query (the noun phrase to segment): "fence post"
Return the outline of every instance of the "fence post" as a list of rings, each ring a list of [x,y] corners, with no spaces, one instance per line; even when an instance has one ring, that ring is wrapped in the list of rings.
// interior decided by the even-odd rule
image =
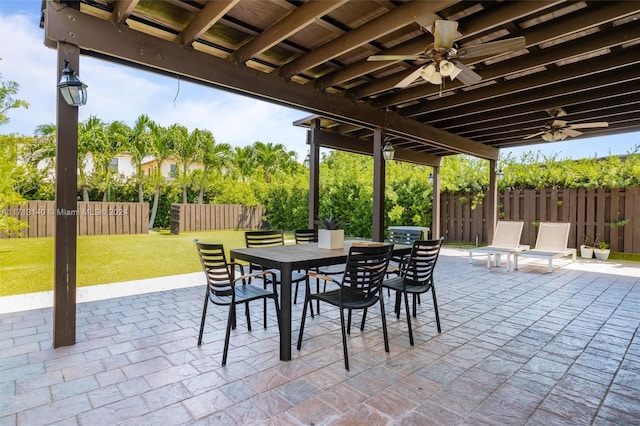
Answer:
[[[179,234],[180,224],[180,206],[172,203],[171,208],[170,234],[177,235]]]

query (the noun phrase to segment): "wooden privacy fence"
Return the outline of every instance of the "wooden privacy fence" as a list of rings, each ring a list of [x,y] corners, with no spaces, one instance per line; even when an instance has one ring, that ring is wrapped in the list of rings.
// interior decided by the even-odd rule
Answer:
[[[22,230],[22,237],[46,237],[54,235],[55,225],[55,219],[57,215],[72,215],[77,217],[77,235],[103,235],[126,234],[141,234],[148,233],[149,213],[149,203],[97,202],[78,202],[77,210],[73,211],[65,210],[56,212],[55,201],[31,201],[26,204],[19,206],[14,206],[2,209],[2,211],[22,221],[27,222],[29,226]]]
[[[568,246],[576,249],[583,243],[586,235],[592,245],[594,238],[609,243],[612,251],[632,253],[640,253],[640,188],[610,189],[599,189],[594,190],[574,189],[552,190],[509,190],[499,193],[498,206],[499,219],[524,221],[521,244],[535,245],[538,222],[568,222],[572,223]],[[484,203],[477,203],[476,209],[471,209],[477,194],[443,194],[441,198],[441,230],[448,240],[474,243],[487,244],[488,222],[488,206]]]
[[[206,204],[173,204],[171,214],[171,232],[175,234],[182,232],[188,232],[204,230],[250,229],[257,229],[262,227],[263,222],[264,208],[260,206],[228,205],[224,204],[220,205]]]

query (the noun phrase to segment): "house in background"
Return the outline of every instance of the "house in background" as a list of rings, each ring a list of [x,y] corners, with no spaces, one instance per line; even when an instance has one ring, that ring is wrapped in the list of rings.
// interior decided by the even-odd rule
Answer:
[[[168,157],[162,164],[161,169],[161,176],[171,179],[175,178],[177,174],[177,164],[176,160],[172,157]],[[158,167],[158,161],[154,158],[150,158],[142,164],[143,175],[150,176]],[[197,170],[204,170],[204,165],[201,163],[191,163],[188,167],[190,171]]]

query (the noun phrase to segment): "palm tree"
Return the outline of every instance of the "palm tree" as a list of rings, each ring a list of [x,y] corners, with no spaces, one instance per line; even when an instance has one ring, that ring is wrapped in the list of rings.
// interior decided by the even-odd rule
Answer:
[[[150,156],[152,151],[153,137],[152,130],[154,123],[147,115],[143,114],[137,118],[131,133],[127,144],[127,148],[131,156],[132,162],[135,167],[135,174],[134,178],[137,186],[139,202],[144,202],[144,190],[143,186],[144,180],[144,174],[142,169],[142,165],[146,157]]]
[[[223,167],[228,167],[231,161],[232,153],[232,149],[230,145],[226,143],[216,144],[213,134],[207,130],[202,130],[198,141],[196,161],[202,163],[204,167],[197,182],[198,188],[198,204],[203,204],[205,185],[212,173],[216,171],[221,172]]]
[[[173,144],[173,134],[177,125],[173,125],[168,129],[162,126],[153,123],[151,127],[153,136],[152,141],[152,147],[151,152],[157,162],[157,166],[153,171],[152,176],[152,180],[155,184],[155,190],[149,224],[149,229],[153,229],[154,224],[157,211],[161,185],[164,179],[163,178],[161,170],[162,166],[166,160],[171,155]]]
[[[106,144],[106,140],[105,127],[103,122],[95,116],[91,116],[86,120],[79,124],[78,135],[78,148],[77,150],[78,160],[77,164],[79,173],[79,183],[82,189],[83,201],[88,202],[89,200],[87,178],[86,169],[89,155],[96,151],[95,147]]]
[[[101,180],[99,185],[103,191],[103,202],[109,201],[109,194],[111,186],[111,181],[114,171],[111,167],[112,160],[118,154],[125,150],[126,144],[130,136],[131,128],[121,121],[115,121],[105,126],[105,138],[98,141],[102,145],[96,145],[93,152],[94,162],[94,166]]]
[[[173,151],[176,161],[177,176],[176,177],[182,188],[183,198],[183,203],[187,204],[187,189],[189,182],[189,166],[193,163],[197,153],[200,134],[201,130],[195,129],[189,134],[188,129],[181,125],[174,125],[172,133],[174,138],[173,141]]]
[[[245,147],[235,147],[234,151],[233,160],[233,165],[235,168],[235,172],[239,173],[239,179],[243,181],[247,181],[250,176],[254,173],[256,164],[256,160],[253,149],[250,145]]]

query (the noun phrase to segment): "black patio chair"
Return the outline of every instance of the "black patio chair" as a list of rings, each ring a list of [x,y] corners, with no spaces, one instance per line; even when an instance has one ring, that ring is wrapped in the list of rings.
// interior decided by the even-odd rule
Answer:
[[[229,307],[222,361],[222,366],[226,365],[227,355],[231,329],[236,329],[236,305],[245,304],[246,317],[248,330],[251,331],[251,325],[249,303],[254,300],[264,299],[265,303],[264,320],[264,328],[267,329],[266,299],[274,299],[276,314],[279,323],[280,313],[276,286],[270,291],[247,283],[248,275],[244,275],[244,271],[242,265],[231,262],[227,262],[225,252],[222,244],[212,244],[195,241],[200,261],[206,276],[207,284],[199,334],[198,345],[202,343],[203,334],[209,300],[216,305]],[[253,277],[269,275],[274,275],[272,271],[265,270],[252,275]],[[240,268],[241,276],[235,278],[235,266]]]
[[[258,231],[245,231],[245,243],[247,248],[263,248],[284,245],[284,233],[280,230],[262,230]],[[291,283],[295,285],[295,294],[297,295],[300,283],[304,281],[306,276],[306,273],[299,271],[294,271],[292,274]],[[281,282],[279,270],[274,270],[275,276],[275,282],[268,279],[263,280],[265,289],[268,284],[278,284]],[[266,268],[259,264],[251,263],[249,267],[251,274],[255,270],[261,271]],[[294,304],[297,302],[294,298]]]
[[[350,333],[352,310],[364,310],[378,303],[380,304],[385,351],[389,353],[389,346],[381,285],[385,276],[393,248],[392,243],[378,246],[354,246],[350,248],[342,281],[337,280],[329,276],[321,276],[323,280],[337,283],[340,288],[326,292],[311,294],[308,276],[315,274],[310,272],[307,277],[305,300],[298,340],[297,349],[301,349],[303,335],[306,316],[307,306],[314,300],[322,301],[339,308],[340,315],[345,366],[346,370],[349,370],[347,343],[346,335]],[[344,310],[348,310],[348,322],[345,327]],[[360,330],[364,329],[363,322]]]
[[[294,233],[296,244],[301,244],[318,243],[318,229],[296,229]],[[314,268],[313,271],[321,275],[340,275],[344,273],[344,265],[337,265],[330,267],[318,268]],[[316,292],[320,292],[320,279],[316,279]],[[298,290],[296,286],[296,290],[294,298],[294,304],[297,300]],[[327,282],[323,280],[323,291],[326,291]],[[317,311],[320,312],[319,301],[317,301]],[[314,315],[312,306],[311,308],[311,315]]]
[[[417,309],[416,304],[417,298],[421,294],[431,290],[438,333],[441,333],[441,328],[437,304],[433,275],[443,240],[443,237],[437,240],[423,240],[415,241],[410,255],[403,261],[399,276],[384,280],[382,286],[388,289],[396,291],[396,296],[395,311],[398,319],[400,316],[400,310],[401,296],[404,296],[405,308],[406,312],[410,343],[413,347],[414,343],[411,320],[409,309],[408,294],[413,294],[413,316],[415,319]]]

